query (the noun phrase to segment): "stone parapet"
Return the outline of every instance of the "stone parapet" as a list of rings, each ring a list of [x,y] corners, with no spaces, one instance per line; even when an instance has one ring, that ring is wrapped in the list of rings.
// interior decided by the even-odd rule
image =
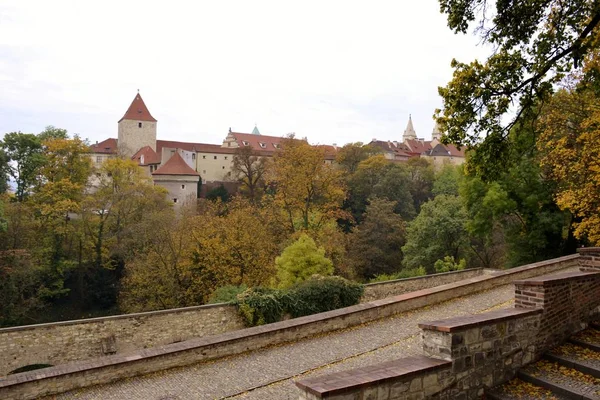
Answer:
[[[600,247],[588,247],[586,248],[578,248],[577,252],[580,256],[580,265],[582,269],[591,269],[600,270]]]

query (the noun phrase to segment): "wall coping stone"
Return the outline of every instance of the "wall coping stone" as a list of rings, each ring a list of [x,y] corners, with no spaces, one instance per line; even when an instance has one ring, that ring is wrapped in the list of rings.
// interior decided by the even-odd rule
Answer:
[[[451,361],[440,360],[422,356],[413,356],[348,371],[340,372],[295,382],[296,386],[305,391],[311,392],[319,397],[326,397],[342,393],[346,391],[355,390],[363,386],[368,386],[374,382],[381,383],[400,378],[407,378],[414,375],[435,371],[442,369],[448,368],[452,365]]]
[[[132,318],[141,318],[163,314],[182,313],[204,309],[226,307],[230,307],[230,304],[226,303],[218,303],[214,304],[207,304],[203,305],[169,309],[143,312],[137,313],[123,314],[75,320],[59,321],[46,323],[0,328],[0,334],[5,332],[20,331],[50,327],[71,325],[80,324],[103,322],[114,320]]]
[[[112,355],[31,371],[10,375],[5,378],[0,378],[0,388],[8,387],[27,382],[102,368],[106,366],[122,364],[201,348],[207,346],[223,345],[229,342],[242,341],[248,338],[268,334],[275,334],[280,331],[293,330],[303,326],[336,318],[343,317],[388,305],[430,296],[459,288],[463,288],[476,285],[486,281],[492,281],[530,270],[567,261],[578,259],[580,255],[574,254],[510,269],[487,275],[482,275],[452,283],[386,298],[326,312],[292,319],[260,326],[247,328],[206,337],[195,338],[184,341],[146,349],[137,350],[133,352]],[[172,310],[165,310],[161,312],[168,312]]]
[[[507,309],[497,310],[481,314],[463,316],[446,319],[427,322],[419,323],[419,327],[424,330],[433,330],[443,332],[451,332],[460,331],[483,325],[501,322],[519,317],[524,317],[541,313],[543,309],[523,308],[511,308]]]
[[[592,277],[596,276],[600,276],[600,271],[575,271],[573,272],[559,273],[557,274],[540,276],[527,279],[523,280],[518,280],[513,283],[516,285],[543,286],[548,284],[557,283],[567,282],[573,280],[577,280],[583,277],[590,276]]]
[[[480,271],[484,272],[484,268],[470,268],[466,269],[457,271],[452,271],[426,275],[415,277],[404,278],[392,280],[364,284],[365,288],[368,287],[376,286],[384,284],[389,284],[393,283],[425,279],[433,277],[465,273],[465,272]]]
[[[600,252],[600,247],[581,247],[583,248],[578,248],[577,247],[576,252],[580,254],[584,253],[593,252]]]

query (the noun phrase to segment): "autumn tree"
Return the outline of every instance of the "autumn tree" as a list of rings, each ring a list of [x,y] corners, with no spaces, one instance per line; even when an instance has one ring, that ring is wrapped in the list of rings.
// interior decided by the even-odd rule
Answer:
[[[402,217],[394,212],[397,203],[387,200],[375,198],[370,201],[363,222],[354,229],[350,236],[348,243],[348,252],[347,257],[351,267],[355,272],[357,276],[364,280],[368,280],[380,274],[387,274],[395,272],[401,269],[403,254],[401,249],[406,241],[406,228]]]
[[[281,256],[277,257],[275,261],[277,268],[277,276],[280,288],[287,288],[306,280],[315,274],[320,275],[332,275],[334,270],[331,260],[325,257],[325,249],[317,246],[312,238],[304,233],[296,241],[284,249]]]
[[[233,159],[231,171],[233,177],[241,184],[240,191],[253,202],[259,201],[264,191],[265,181],[265,176],[268,163],[268,159],[250,146],[243,146],[236,149]]]
[[[261,286],[270,284],[275,275],[275,259],[280,249],[271,228],[271,215],[238,197],[227,203],[204,202],[200,215],[186,214],[175,220],[166,214],[157,214],[140,226],[140,230],[151,229],[155,232],[127,263],[119,301],[121,309],[128,311],[138,311],[198,305],[206,302],[217,288],[229,285]]]
[[[522,118],[530,118],[539,102],[547,100],[556,84],[564,77],[564,73],[580,67],[582,59],[599,48],[598,34],[600,19],[600,5],[597,1],[577,0],[567,2],[556,0],[510,2],[506,1],[491,3],[481,0],[440,0],[441,12],[447,15],[449,28],[458,33],[465,33],[472,27],[481,36],[482,42],[494,48],[493,54],[484,62],[476,60],[469,63],[453,60],[451,65],[454,69],[453,77],[446,87],[438,89],[443,101],[443,110],[436,112],[437,120],[446,134],[445,141],[469,147],[476,147],[478,151],[469,161],[469,168],[487,179],[495,178],[506,160],[510,143],[507,138],[512,127]]]
[[[306,141],[291,137],[282,141],[282,150],[275,153],[268,180],[275,188],[274,200],[286,215],[288,229],[293,232],[300,230],[319,229],[322,225],[335,216],[340,207],[345,196],[345,188],[340,171],[334,167],[325,163],[325,152],[323,148],[309,145]]]
[[[572,82],[569,86],[557,92],[545,107],[541,118],[542,134],[539,138],[538,145],[543,155],[543,164],[550,177],[558,183],[556,194],[556,202],[562,209],[569,210],[574,216],[575,236],[582,240],[587,239],[591,245],[600,245],[600,115],[598,95],[583,82]]]

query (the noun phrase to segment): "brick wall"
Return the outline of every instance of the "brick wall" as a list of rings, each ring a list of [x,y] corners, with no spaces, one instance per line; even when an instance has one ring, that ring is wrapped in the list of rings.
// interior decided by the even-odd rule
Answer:
[[[535,308],[544,310],[540,322],[540,331],[538,337],[538,348],[544,350],[549,348],[563,341],[574,332],[583,329],[592,317],[598,314],[598,307],[600,303],[600,271],[592,270],[588,272],[578,272],[558,274],[550,277],[541,277],[515,282],[515,308]]]
[[[580,264],[582,268],[589,269],[600,269],[600,247],[590,247],[588,248],[578,248],[577,252],[580,256]]]

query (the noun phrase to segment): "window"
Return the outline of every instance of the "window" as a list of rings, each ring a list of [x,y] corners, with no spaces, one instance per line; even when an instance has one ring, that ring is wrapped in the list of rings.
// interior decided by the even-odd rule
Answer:
[[[185,187],[185,184],[182,184],[181,187],[181,189],[185,189],[186,185]]]
[[[202,158],[205,159],[206,159],[206,155],[203,155]]]
[[[242,144],[245,146],[249,146],[249,142],[245,141],[242,141]]]
[[[225,169],[225,166],[222,166],[222,169]]]
[[[176,203],[177,203],[178,199],[177,198],[173,198],[173,202]]]
[[[229,158],[226,156],[224,156],[224,159],[227,160]]]
[[[172,150],[171,153],[171,155],[174,155],[175,154],[175,150]]]
[[[214,157],[215,161],[217,158],[216,154]]]
[[[102,162],[102,158],[101,156],[97,156],[96,159],[96,163],[100,163]]]
[[[265,148],[267,147],[266,143],[259,142],[259,144],[261,148]]]
[[[138,128],[142,128],[142,122],[138,122]]]
[[[206,174],[206,170],[203,170],[203,174]]]
[[[192,153],[192,160],[195,160],[196,156],[196,154],[194,153]]]

